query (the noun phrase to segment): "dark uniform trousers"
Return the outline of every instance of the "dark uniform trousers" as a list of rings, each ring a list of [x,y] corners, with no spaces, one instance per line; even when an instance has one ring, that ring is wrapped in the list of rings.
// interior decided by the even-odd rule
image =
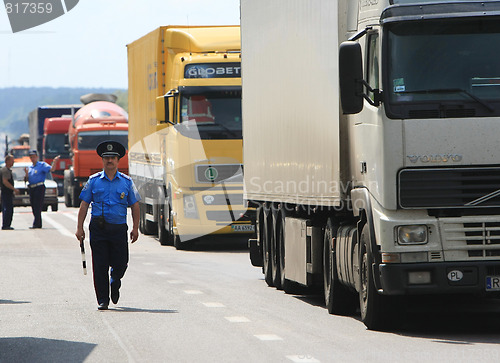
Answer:
[[[97,298],[98,304],[109,304],[110,287],[110,283],[118,289],[121,285],[121,279],[124,275],[128,265],[129,256],[127,232],[128,229],[127,224],[114,224],[106,223],[103,229],[100,227],[96,218],[92,218],[89,226],[90,234],[90,243],[92,251],[93,274],[94,286]],[[108,271],[111,266],[111,272]],[[111,280],[109,278],[110,274]]]
[[[40,228],[42,227],[42,219],[41,215],[43,206],[44,198],[46,189],[44,185],[42,185],[29,189],[29,193],[30,201],[34,218],[33,227]]]
[[[3,214],[2,218],[3,218],[2,228],[6,228],[11,227],[12,220],[13,216],[13,199],[14,195],[12,191],[9,189],[5,189],[1,191],[2,210]]]

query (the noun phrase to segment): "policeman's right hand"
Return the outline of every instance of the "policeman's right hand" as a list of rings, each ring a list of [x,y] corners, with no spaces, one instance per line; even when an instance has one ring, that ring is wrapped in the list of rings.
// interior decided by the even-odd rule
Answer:
[[[78,228],[75,234],[76,237],[78,241],[82,241],[80,240],[85,239],[85,232],[83,228],[81,229]]]

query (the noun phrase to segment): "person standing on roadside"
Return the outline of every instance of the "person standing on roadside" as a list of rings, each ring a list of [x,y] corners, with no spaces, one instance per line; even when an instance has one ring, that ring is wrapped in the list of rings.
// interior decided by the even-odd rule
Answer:
[[[5,165],[0,171],[0,175],[1,197],[3,218],[2,219],[2,230],[11,230],[15,229],[11,226],[13,214],[13,200],[14,194],[19,194],[19,190],[14,187],[14,181],[12,171],[11,169],[14,163],[14,159],[13,155],[9,154],[5,158]]]
[[[104,141],[97,146],[96,150],[98,155],[102,157],[103,171],[90,176],[80,195],[81,202],[78,216],[77,229],[75,236],[80,241],[85,238],[84,223],[89,206],[92,202],[91,219],[89,226],[94,285],[99,310],[108,310],[111,289],[111,301],[116,304],[120,296],[119,291],[121,284],[121,279],[124,275],[128,265],[129,256],[127,234],[127,207],[131,208],[133,226],[130,234],[131,244],[138,240],[139,210],[139,203],[140,197],[134,184],[130,177],[118,171],[118,160],[125,155],[125,147],[116,141]]]
[[[28,188],[29,192],[31,206],[34,217],[34,221],[32,226],[30,229],[42,228],[42,220],[41,216],[45,194],[45,184],[44,184],[47,174],[54,170],[54,167],[57,161],[60,157],[59,155],[55,157],[51,165],[45,162],[40,162],[38,158],[38,154],[36,150],[29,150],[29,156],[32,164],[29,168],[25,168],[26,175],[24,180],[29,182]]]

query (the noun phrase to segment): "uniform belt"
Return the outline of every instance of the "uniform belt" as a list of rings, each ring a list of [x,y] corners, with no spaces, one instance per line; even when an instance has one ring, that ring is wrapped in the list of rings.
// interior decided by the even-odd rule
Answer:
[[[44,185],[44,182],[38,182],[40,183],[30,184],[28,186],[29,188],[33,188]]]

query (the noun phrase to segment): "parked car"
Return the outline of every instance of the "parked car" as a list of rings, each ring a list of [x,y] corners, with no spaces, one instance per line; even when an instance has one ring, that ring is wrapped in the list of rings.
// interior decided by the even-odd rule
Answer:
[[[15,162],[12,168],[14,183],[14,187],[18,189],[20,193],[15,195],[13,203],[15,207],[18,206],[30,206],[30,200],[28,192],[28,183],[24,181],[25,173],[25,168],[29,167],[33,163],[29,162]],[[48,173],[44,184],[46,188],[43,211],[47,211],[50,204],[52,211],[58,211],[57,184],[52,178],[51,174]]]

